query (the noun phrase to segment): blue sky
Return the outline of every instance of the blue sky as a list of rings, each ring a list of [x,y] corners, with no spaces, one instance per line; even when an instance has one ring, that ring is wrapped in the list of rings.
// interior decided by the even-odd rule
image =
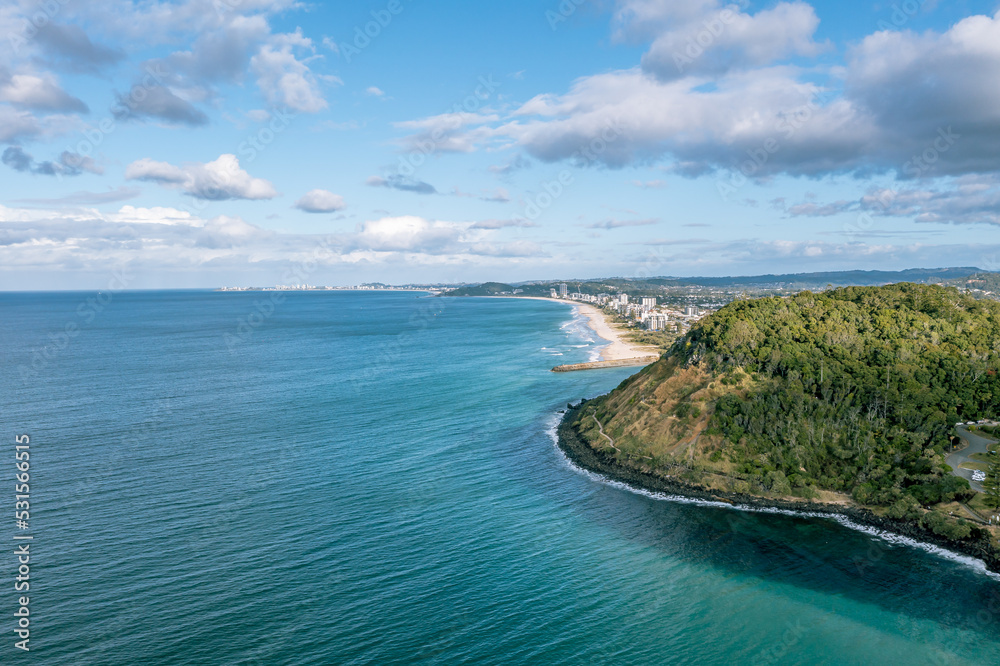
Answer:
[[[46,4],[17,0],[0,7],[0,255],[0,289],[101,288],[124,274],[129,288],[381,282],[517,280],[568,277],[737,274],[972,265],[997,270],[1000,265],[1000,19],[997,2],[914,0],[906,2],[721,2],[717,0],[517,0],[501,3],[408,0],[311,4],[284,0],[200,0],[161,2],[52,0]]]

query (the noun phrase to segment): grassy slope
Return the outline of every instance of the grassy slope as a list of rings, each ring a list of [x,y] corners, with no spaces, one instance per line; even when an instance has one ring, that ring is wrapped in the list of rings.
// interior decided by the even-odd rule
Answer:
[[[892,499],[879,502],[858,502],[851,499],[851,488],[868,475],[885,471],[866,469],[855,478],[818,481],[815,471],[807,483],[787,484],[785,475],[797,471],[786,468],[779,479],[773,479],[766,470],[773,469],[767,450],[760,454],[760,470],[748,470],[744,443],[730,442],[713,426],[713,416],[723,396],[768,395],[782,381],[780,369],[764,370],[744,364],[709,362],[682,352],[687,342],[705,338],[699,326],[675,347],[673,352],[629,379],[611,393],[588,403],[576,420],[576,429],[591,447],[614,453],[620,464],[657,475],[677,477],[711,489],[773,498],[784,497],[866,506],[881,514],[896,511],[889,516],[928,522],[928,512],[906,492],[906,485],[898,482]],[[940,444],[930,441],[914,446],[924,475],[905,479],[910,484],[914,479],[939,480],[948,476]],[[867,298],[885,299],[884,307],[898,312],[895,319],[904,323],[908,318],[894,298],[914,298],[913,285],[905,285],[905,292],[887,290],[863,295]],[[950,517],[949,507],[954,505],[950,497],[931,510],[936,525],[942,517],[951,525],[934,532],[968,533],[965,523]],[[828,450],[809,452],[820,460],[848,455],[842,444]],[[928,286],[916,296],[957,298],[957,295]],[[913,339],[919,337],[905,330],[885,334],[888,349],[896,336]],[[763,328],[763,338],[758,344],[768,344],[779,334],[769,332],[757,319],[758,328]],[[728,327],[743,326],[729,312]],[[871,323],[861,316],[856,325],[863,330]],[[926,335],[929,327],[917,320],[916,328]],[[995,322],[998,312],[977,315]],[[820,388],[817,395],[808,395],[808,400],[824,401]],[[824,428],[824,423],[805,424],[818,431]],[[702,324],[719,331],[719,321]],[[601,435],[597,419],[614,445]],[[940,341],[937,336],[926,336],[936,346]],[[805,306],[802,314],[806,319],[813,313]],[[887,419],[884,430],[896,427]],[[833,427],[844,431],[843,423],[835,423]],[[802,466],[802,477],[810,477]],[[857,297],[854,291],[843,298]]]

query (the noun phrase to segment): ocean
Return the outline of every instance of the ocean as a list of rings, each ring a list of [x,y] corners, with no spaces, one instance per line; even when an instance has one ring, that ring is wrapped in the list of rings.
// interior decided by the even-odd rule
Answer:
[[[217,293],[204,291],[0,294],[0,419],[8,547],[0,560],[1,664],[887,664],[996,664],[1000,656],[1000,581],[972,560],[824,519],[771,513],[748,513],[638,493],[573,468],[554,443],[554,428],[566,403],[610,391],[636,369],[555,374],[551,366],[590,360],[601,343],[568,306],[545,301],[435,298],[412,292]],[[30,653],[16,649],[15,543],[30,534]],[[14,521],[15,435],[30,435],[30,529],[19,532]]]

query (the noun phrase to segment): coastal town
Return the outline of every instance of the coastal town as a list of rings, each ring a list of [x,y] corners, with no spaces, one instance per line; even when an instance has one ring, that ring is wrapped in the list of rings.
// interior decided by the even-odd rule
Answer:
[[[550,296],[554,299],[575,301],[596,306],[616,315],[628,325],[655,332],[668,332],[683,333],[690,329],[693,323],[714,312],[716,308],[705,308],[694,305],[685,305],[683,309],[659,303],[656,296],[633,297],[626,293],[611,294],[607,293],[591,294],[576,292],[570,293],[567,283],[561,283],[558,287],[550,290]]]

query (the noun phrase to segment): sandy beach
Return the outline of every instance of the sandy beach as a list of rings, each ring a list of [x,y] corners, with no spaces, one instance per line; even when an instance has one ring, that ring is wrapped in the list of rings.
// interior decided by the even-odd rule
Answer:
[[[600,361],[612,361],[652,356],[658,356],[661,352],[655,347],[639,345],[623,340],[623,331],[609,321],[601,309],[589,304],[568,300],[529,296],[521,297],[515,296],[510,298],[521,298],[535,300],[543,300],[572,305],[587,318],[589,327],[602,339],[607,340],[610,344],[600,350]]]
[[[659,349],[653,347],[640,345],[627,341],[623,337],[623,331],[609,321],[601,310],[592,305],[580,303],[574,303],[581,313],[587,317],[589,327],[600,337],[609,341],[609,345],[600,350],[600,361],[610,361],[660,355]]]

